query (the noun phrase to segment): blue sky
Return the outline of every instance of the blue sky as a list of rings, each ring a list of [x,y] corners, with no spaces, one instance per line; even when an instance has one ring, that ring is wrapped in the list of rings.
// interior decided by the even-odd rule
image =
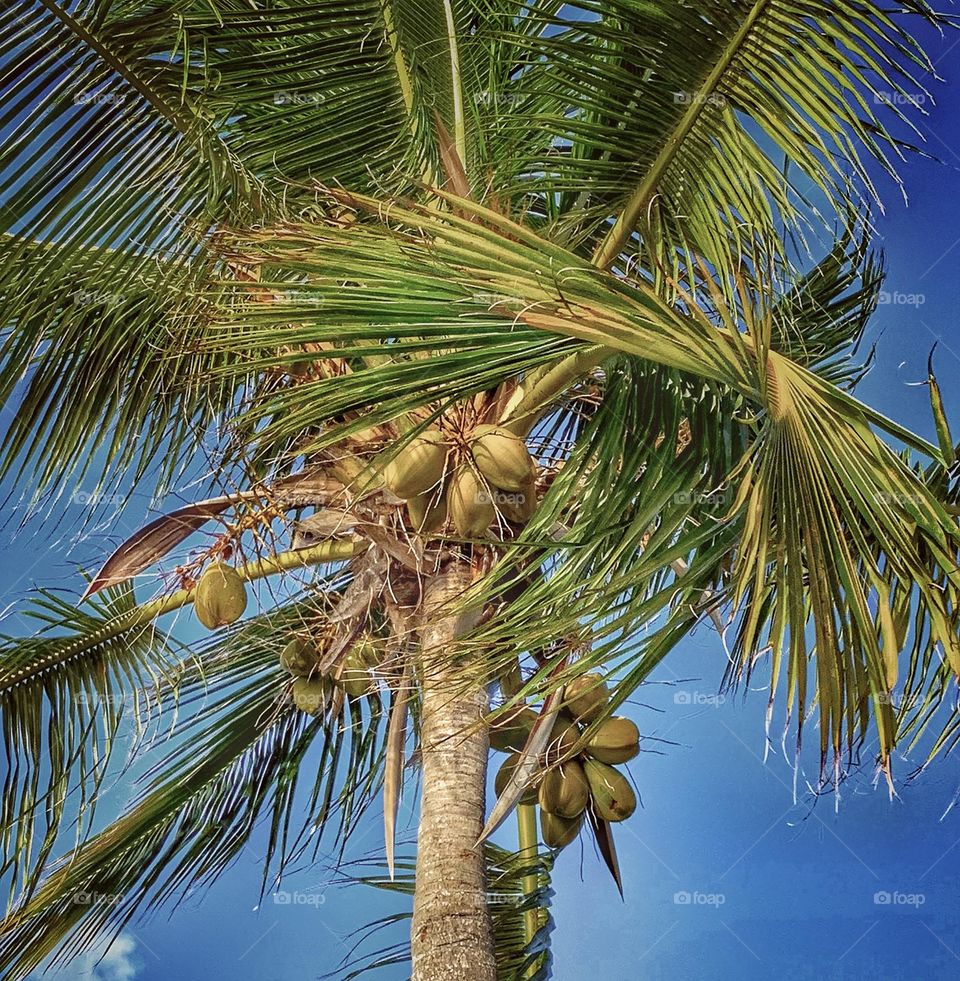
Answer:
[[[681,647],[630,706],[648,749],[630,766],[644,805],[617,833],[626,895],[622,903],[592,848],[574,845],[560,856],[555,873],[555,977],[561,981],[590,978],[699,979],[932,979],[960,977],[960,920],[956,915],[956,884],[960,861],[960,809],[949,810],[959,787],[955,764],[943,761],[912,783],[905,780],[923,754],[896,760],[898,798],[891,802],[872,772],[870,751],[861,770],[842,787],[841,800],[809,793],[817,763],[812,739],[793,801],[793,766],[780,751],[777,723],[771,756],[763,762],[765,693],[758,689],[745,698],[716,695],[724,657],[715,635],[704,626]],[[927,353],[939,339],[936,363],[949,413],[960,420],[960,68],[960,37],[928,39],[944,79],[921,125],[927,151],[941,162],[912,158],[900,167],[910,197],[906,207],[892,183],[879,179],[887,213],[877,216],[878,243],[886,252],[890,278],[870,338],[879,338],[877,364],[858,390],[862,398],[933,438],[926,389],[909,384],[925,378]],[[351,945],[350,932],[371,919],[403,908],[398,900],[364,887],[337,889],[324,868],[298,872],[283,885],[293,901],[257,903],[259,856],[255,842],[238,864],[206,894],[192,897],[174,914],[131,925],[98,968],[92,955],[54,977],[90,981],[205,981],[226,976],[237,981],[292,981],[334,971]],[[35,582],[72,584],[75,566],[108,547],[89,540],[71,551],[72,527],[87,504],[79,487],[45,523],[35,518],[19,534],[11,521],[2,538],[0,585],[7,606]],[[361,827],[347,858],[379,852],[380,814],[371,813]],[[112,540],[134,529],[141,515],[131,511],[105,532]],[[401,815],[409,839],[415,829],[415,802],[407,797]],[[402,968],[379,973],[388,979],[407,977]]]

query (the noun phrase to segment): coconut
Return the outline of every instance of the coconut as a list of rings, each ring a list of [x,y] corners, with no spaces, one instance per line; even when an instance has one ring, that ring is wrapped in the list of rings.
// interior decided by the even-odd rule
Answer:
[[[520,753],[513,753],[501,765],[496,775],[494,787],[498,798],[503,794],[512,775],[522,758]],[[518,803],[527,804],[533,804],[537,802],[538,793],[539,777],[534,777],[532,783],[528,785]]]
[[[578,726],[570,719],[561,714],[556,718],[549,742],[545,751],[545,762],[549,766],[565,761],[574,751],[577,747],[580,739],[580,732]]]
[[[564,696],[564,706],[575,719],[581,722],[591,722],[598,718],[607,704],[609,695],[608,688],[601,675],[594,673],[589,673],[575,680],[566,686]]]
[[[531,477],[522,488],[516,491],[500,491],[494,495],[494,502],[497,509],[507,520],[515,524],[524,524],[528,522],[536,509],[537,503],[536,482],[535,477]]]
[[[474,460],[482,475],[493,485],[508,491],[521,491],[536,474],[536,468],[523,439],[503,427],[490,425],[477,426],[470,437],[470,449]]]
[[[197,617],[203,625],[209,629],[213,629],[233,623],[241,617],[247,606],[247,596],[245,583],[231,566],[219,562],[211,565],[204,571],[196,587],[194,598],[194,607]]]
[[[280,658],[281,665],[286,671],[295,676],[304,677],[308,676],[317,666],[317,652],[314,645],[296,636],[288,642],[281,653]]]
[[[535,711],[526,707],[518,707],[497,719],[491,726],[489,730],[489,739],[491,748],[507,752],[518,751],[523,748],[538,717]]]
[[[483,537],[495,518],[495,510],[490,491],[486,488],[475,472],[468,466],[463,466],[453,476],[448,493],[449,499],[448,503],[450,515],[459,537],[470,539]]]
[[[511,696],[516,694],[523,686],[523,681],[518,662],[515,656],[503,667],[498,676],[498,680],[501,690],[505,696]]]
[[[316,677],[311,679],[299,678],[294,681],[292,689],[293,701],[298,709],[310,715],[315,716],[321,715],[326,708],[331,694],[332,688],[329,679],[325,677]]]
[[[564,818],[541,809],[540,813],[541,835],[544,844],[549,848],[558,849],[564,848],[574,840],[580,831],[583,819],[582,814],[572,819]]]
[[[539,803],[544,810],[562,817],[573,818],[582,813],[589,799],[590,789],[585,776],[583,767],[576,760],[569,760],[558,767],[545,771],[539,791]]]
[[[436,487],[407,501],[408,516],[413,527],[419,534],[431,534],[443,526],[447,519],[447,495],[444,489]]]
[[[587,741],[586,752],[596,759],[608,764],[624,763],[634,758],[639,752],[639,732],[636,725],[631,720],[620,717],[613,717],[604,721],[593,735]]]
[[[365,633],[357,642],[354,648],[365,666],[372,669],[378,667],[382,662],[385,654],[384,645],[381,639]]]
[[[387,489],[401,499],[408,500],[424,493],[435,486],[443,479],[447,455],[449,448],[438,430],[426,430],[410,441],[383,469],[383,478]]]
[[[355,644],[345,656],[338,682],[348,696],[352,699],[359,699],[364,697],[369,693],[372,679],[366,664],[361,653]]]
[[[627,778],[612,766],[595,759],[588,759],[582,764],[593,801],[593,806],[597,815],[606,821],[615,822],[623,821],[634,813],[637,805],[636,796]]]

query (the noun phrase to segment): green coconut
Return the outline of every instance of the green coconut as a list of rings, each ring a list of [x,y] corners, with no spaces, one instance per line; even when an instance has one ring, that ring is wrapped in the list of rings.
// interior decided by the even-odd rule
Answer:
[[[592,722],[601,715],[609,700],[608,688],[602,676],[596,673],[590,673],[576,679],[565,687],[563,707],[578,721],[585,723]]]
[[[299,637],[295,637],[286,644],[281,653],[280,658],[281,665],[286,671],[295,676],[302,677],[308,676],[317,666],[317,651],[313,644]]]
[[[323,714],[329,702],[332,689],[331,681],[325,677],[315,677],[313,678],[297,678],[294,682],[292,688],[292,695],[294,703],[298,709],[314,717]]]
[[[426,535],[434,533],[442,527],[447,519],[447,492],[441,488],[434,488],[407,501],[407,509],[411,524],[418,533]]]
[[[526,707],[518,707],[501,716],[490,726],[489,733],[490,747],[496,750],[507,752],[519,751],[523,748],[538,717],[535,711]]]
[[[549,741],[545,750],[545,762],[549,767],[567,759],[577,748],[580,741],[580,731],[577,725],[568,717],[560,713],[555,720]]]
[[[588,740],[585,748],[588,755],[608,764],[625,763],[638,755],[640,738],[638,728],[631,720],[620,717],[612,717],[604,721]]]
[[[569,760],[558,767],[545,771],[539,790],[539,802],[542,809],[552,814],[567,818],[574,818],[583,812],[589,800],[590,790],[583,768],[577,760]]]
[[[443,479],[449,447],[438,430],[425,430],[414,438],[397,453],[383,469],[383,479],[387,489],[401,499],[409,500],[432,489]]]
[[[578,835],[583,823],[583,815],[581,814],[573,818],[565,818],[541,809],[540,814],[541,836],[544,844],[549,848],[560,849],[570,844]]]
[[[496,516],[491,492],[469,466],[463,466],[453,475],[448,492],[448,507],[450,517],[459,536],[468,539],[483,538]]]
[[[623,821],[633,814],[637,805],[636,796],[628,779],[614,767],[595,759],[588,759],[583,763],[583,772],[585,773],[596,814],[605,821],[616,822]]]
[[[521,753],[515,753],[507,757],[499,768],[495,780],[495,791],[498,798],[503,794],[511,777],[522,758]],[[533,804],[537,802],[538,794],[539,777],[535,777],[531,784],[529,784],[521,797],[519,802],[523,804]]]
[[[536,474],[536,467],[523,439],[503,427],[492,425],[477,426],[471,435],[469,445],[472,456],[479,470],[490,484],[507,491],[521,491]]]
[[[365,697],[370,691],[372,680],[369,669],[366,664],[361,653],[355,645],[347,654],[344,659],[343,666],[338,682],[348,696],[352,699],[359,699]]]
[[[247,605],[247,596],[246,585],[234,568],[224,563],[217,562],[209,566],[203,573],[196,587],[194,598],[194,607],[197,618],[206,627],[211,630],[234,623],[243,615]]]

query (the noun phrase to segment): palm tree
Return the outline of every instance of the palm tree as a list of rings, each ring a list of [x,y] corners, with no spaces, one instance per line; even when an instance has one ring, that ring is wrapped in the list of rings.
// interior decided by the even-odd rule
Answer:
[[[543,976],[549,965],[533,942],[553,851],[539,851],[529,786],[573,771],[617,709],[694,626],[709,616],[729,648],[725,684],[744,682],[765,663],[800,732],[815,709],[824,779],[836,781],[872,730],[888,778],[892,747],[929,726],[959,671],[956,453],[931,372],[936,446],[858,402],[851,390],[867,365],[856,354],[883,280],[865,222],[869,159],[892,173],[908,98],[931,67],[910,34],[910,19],[941,20],[920,0],[895,17],[873,2],[556,0],[272,0],[27,0],[0,13],[4,106],[1,397],[17,411],[3,435],[0,475],[27,472],[38,498],[95,479],[98,496],[151,487],[157,499],[201,468],[212,495],[162,515],[120,546],[88,584],[81,605],[47,591],[34,603],[40,632],[3,641],[0,702],[7,756],[1,837],[12,899],[0,941],[4,974],[20,979],[51,954],[63,961],[137,912],[220,875],[260,823],[270,828],[264,889],[327,835],[341,849],[362,813],[382,792],[389,871],[414,891],[411,947],[415,979]],[[94,833],[94,809],[118,732],[160,735],[139,795],[117,820]],[[411,749],[422,780],[415,875],[392,859],[396,806]],[[495,808],[484,809],[489,733],[514,732],[520,707],[537,706]],[[616,877],[615,818],[593,782],[584,822]],[[210,639],[186,649],[162,617],[195,604]],[[515,809],[521,835],[517,856],[476,844]],[[487,902],[497,889],[524,898],[513,906]],[[956,739],[955,716],[935,742],[940,750]],[[808,258],[829,229],[835,240],[818,260]],[[63,854],[63,831],[75,820],[79,836]],[[237,619],[254,582],[255,611]]]

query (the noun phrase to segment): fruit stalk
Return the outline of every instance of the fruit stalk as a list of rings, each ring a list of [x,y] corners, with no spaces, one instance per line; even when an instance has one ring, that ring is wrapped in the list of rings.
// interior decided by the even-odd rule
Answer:
[[[139,605],[116,617],[94,633],[65,638],[61,647],[35,664],[24,665],[9,675],[0,673],[0,692],[39,674],[56,664],[68,662],[78,651],[117,637],[130,630],[146,626],[162,615],[182,608],[193,603],[195,589],[182,589],[168,595]],[[312,548],[285,552],[238,566],[236,570],[242,580],[249,582],[291,569],[347,560],[357,551],[357,544],[349,541],[330,541]]]
[[[536,805],[519,804],[517,809],[519,854],[522,860],[528,860],[533,864],[539,855]],[[532,907],[524,911],[524,925],[525,941],[528,947],[533,941],[540,924],[539,908]],[[524,897],[528,899],[538,890],[538,877],[534,871],[523,877],[522,886]],[[529,978],[535,976],[538,964],[533,963],[526,970],[525,977]]]
[[[346,560],[352,557],[357,551],[357,543],[349,541],[328,541],[312,548],[289,551],[252,561],[237,567],[236,572],[243,581],[250,582],[292,569]],[[195,589],[184,589],[138,606],[128,614],[131,622],[121,624],[117,634],[132,626],[144,625],[164,614],[188,605],[194,601]]]

